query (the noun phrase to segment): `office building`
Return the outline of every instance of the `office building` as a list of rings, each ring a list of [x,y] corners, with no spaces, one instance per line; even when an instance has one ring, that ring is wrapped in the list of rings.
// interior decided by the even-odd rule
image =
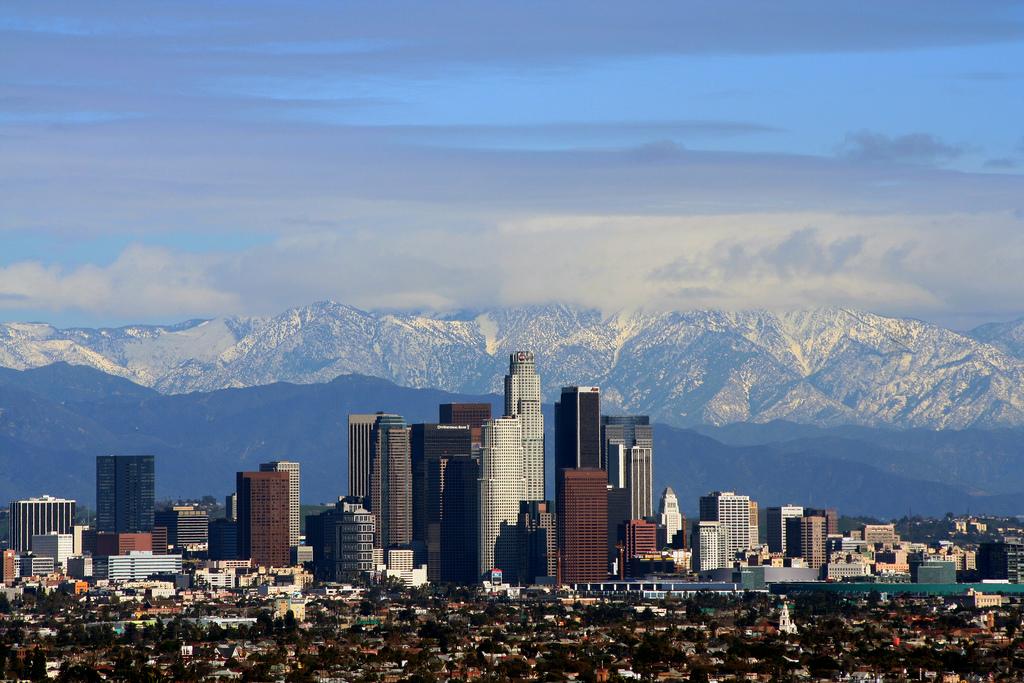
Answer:
[[[445,483],[445,471],[449,459],[455,457],[468,457],[472,454],[471,428],[465,424],[413,424],[410,431],[412,468],[413,540],[413,548],[417,551],[419,564],[427,563],[429,581],[438,581],[440,576],[440,562],[441,554],[440,537],[443,514],[443,491]]]
[[[0,578],[4,586],[12,586],[19,574],[19,568],[17,565],[17,552],[13,549],[5,549],[2,553],[2,565],[0,565]]]
[[[679,508],[678,499],[676,495],[671,487],[667,487],[663,492],[659,506],[659,522],[665,528],[667,538],[669,545],[675,546],[677,534],[683,531],[683,519]],[[679,546],[685,546],[685,539],[683,539]]]
[[[555,474],[564,469],[601,469],[600,391],[598,387],[562,387],[560,399],[555,405]]]
[[[372,571],[373,551],[374,519],[372,514],[356,501],[339,502],[340,518],[338,532],[338,546],[336,580],[343,581],[352,579],[362,574]]]
[[[923,584],[955,584],[957,580],[956,562],[949,560],[944,561],[922,557],[915,557],[909,561],[909,565],[912,583]]]
[[[438,580],[445,583],[466,584],[478,583],[480,576],[480,487],[481,471],[480,458],[458,456],[449,459],[446,464],[444,486],[442,492],[442,504],[443,514],[440,530],[440,570]]]
[[[376,414],[349,414],[348,419],[348,495],[363,498],[368,498],[370,494],[371,460],[371,444],[373,427],[377,420],[383,413]]]
[[[479,577],[496,568],[501,569],[506,576],[515,576],[518,570],[518,543],[516,538],[520,503],[524,498],[524,484],[522,422],[519,417],[502,417],[489,422],[484,426],[480,486],[480,528]]]
[[[620,528],[632,519],[631,510],[631,500],[630,491],[626,488],[616,488],[609,484],[607,494],[608,535],[607,540],[608,555],[610,560],[617,560],[619,553],[616,547],[620,540]]]
[[[492,418],[492,407],[490,403],[448,403],[439,405],[439,423],[449,425],[464,425],[470,428],[471,448],[478,450],[482,447],[482,433],[483,425]]]
[[[32,554],[39,556],[52,558],[55,564],[60,567],[65,567],[67,559],[73,554],[74,544],[73,536],[69,534],[59,534],[55,532],[45,534],[35,535],[32,539]]]
[[[8,521],[10,546],[19,553],[27,552],[32,550],[31,540],[33,536],[55,532],[61,534],[71,533],[74,524],[76,509],[76,501],[48,496],[12,501],[9,507]]]
[[[338,500],[333,509],[306,518],[306,531],[307,541],[312,549],[312,559],[315,575],[323,581],[350,581],[373,570],[373,529],[374,519],[372,513],[365,508],[358,497],[346,497]]]
[[[169,550],[168,531],[166,527],[155,525],[150,533],[151,539],[152,550],[154,554],[167,554]]]
[[[410,429],[402,417],[390,414],[378,414],[371,431],[369,509],[374,516],[375,526],[375,547],[386,549],[393,547],[411,545],[413,535],[412,492],[412,474]]]
[[[605,580],[608,576],[607,522],[608,516],[607,474],[600,468],[562,469],[557,478],[557,514],[556,519],[557,541],[560,563],[560,583],[575,583]],[[597,420],[595,416],[595,433]]]
[[[1000,542],[984,542],[979,545],[976,559],[979,575],[983,580],[1000,581],[1006,581],[1016,584],[1024,583],[1024,539],[1017,537],[1006,537]]]
[[[553,504],[549,501],[521,501],[518,528],[520,546],[519,557],[520,561],[519,582],[527,584],[553,579],[557,576],[558,556],[556,537],[557,531],[556,518]]]
[[[83,552],[83,537],[85,532],[91,528],[87,525],[73,525],[72,529],[73,543],[73,555],[81,555]]]
[[[52,557],[38,555],[31,553],[18,556],[17,561],[17,566],[20,576],[24,578],[31,577],[43,577],[55,573],[56,569],[56,563]]]
[[[237,521],[226,518],[220,518],[208,521],[208,551],[207,555],[210,560],[231,560],[238,559],[238,548]]]
[[[601,429],[602,467],[608,471],[610,485],[619,488],[627,488],[630,492],[630,519],[645,519],[653,516],[653,436],[649,418],[645,415],[631,416],[601,416]]]
[[[232,522],[237,521],[237,517],[238,513],[237,508],[237,493],[231,493],[225,497],[225,518]]]
[[[818,516],[822,517],[826,520],[825,525],[825,531],[826,535],[839,535],[839,518],[838,511],[834,508],[819,509],[817,508],[805,508],[804,513],[805,516]]]
[[[193,550],[207,549],[209,534],[209,521],[207,512],[193,505],[182,505],[155,512],[154,517],[155,525],[166,529],[166,539],[164,546],[170,546],[175,548]],[[158,543],[154,543],[154,552],[157,552]]]
[[[94,574],[93,565],[93,556],[86,556],[76,555],[71,557],[67,561],[66,574],[74,579],[85,580],[92,578]]]
[[[621,526],[620,537],[624,547],[626,560],[640,555],[658,552],[657,539],[657,525],[645,520],[633,519]]]
[[[692,567],[695,572],[701,572],[732,567],[732,561],[728,554],[725,529],[720,522],[700,520],[693,527],[691,541],[691,553]]]
[[[96,527],[98,531],[116,533],[150,532],[154,523],[155,474],[154,467],[154,455],[109,455],[96,457]]]
[[[83,539],[83,546],[86,552],[96,556],[123,555],[133,551],[153,551],[152,532],[119,533],[91,531],[84,532]]]
[[[785,505],[783,506],[769,507],[766,511],[766,536],[769,552],[787,554],[786,520],[802,517],[804,513],[803,507],[794,505]]]
[[[505,417],[516,417],[520,419],[522,438],[523,500],[534,501],[545,500],[545,451],[544,420],[541,408],[541,381],[536,369],[534,353],[526,351],[510,353],[509,372],[504,378],[505,400]]]
[[[727,562],[731,563],[739,553],[744,553],[750,549],[750,500],[748,496],[736,494],[730,491],[716,491],[700,498],[700,521],[713,521],[721,523],[721,534],[725,547]]]
[[[818,569],[827,561],[826,547],[827,543],[827,521],[825,516],[818,515],[810,516],[806,515],[798,518],[786,519],[787,557],[801,557],[809,568]]]
[[[260,464],[260,472],[287,472],[289,476],[289,545],[294,548],[300,544],[300,463],[292,461],[279,460]]]
[[[756,548],[760,547],[759,518],[759,508],[757,502],[750,500],[749,507],[749,513],[750,539],[749,544],[750,548]]]
[[[394,548],[386,551],[386,560],[384,576],[390,579],[398,579],[407,587],[417,587],[427,583],[427,577],[426,566],[415,564],[414,553],[411,549]]]
[[[156,555],[148,551],[133,551],[126,555],[103,556],[93,558],[93,574],[95,578],[108,580],[113,582],[136,581],[148,579],[158,575],[180,574],[182,570],[182,555]]]
[[[861,533],[864,541],[869,544],[893,545],[899,541],[899,537],[896,532],[894,524],[864,524],[861,529]]]
[[[237,554],[240,559],[250,559],[254,565],[270,567],[283,567],[289,565],[290,556],[289,547],[289,474],[285,472],[239,472],[236,476],[236,491],[238,495]]]

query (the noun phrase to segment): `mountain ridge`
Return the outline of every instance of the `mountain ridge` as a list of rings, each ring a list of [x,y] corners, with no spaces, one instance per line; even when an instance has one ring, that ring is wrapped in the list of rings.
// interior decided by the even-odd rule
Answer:
[[[58,328],[42,323],[0,323],[0,367],[24,369],[59,361],[88,366],[170,394],[267,384],[277,381],[317,384],[348,373],[379,377],[404,386],[468,393],[498,392],[506,365],[505,354],[525,347],[536,351],[546,399],[554,399],[561,384],[600,384],[609,409],[648,413],[661,422],[681,426],[781,420],[825,426],[846,425],[940,428],[1024,426],[1024,321],[986,325],[962,334],[919,320],[887,317],[847,308],[826,308],[792,312],[750,311],[603,312],[561,304],[500,308],[447,315],[367,311],[340,302],[322,301],[267,317],[224,317],[164,325],[131,325],[119,328]]]

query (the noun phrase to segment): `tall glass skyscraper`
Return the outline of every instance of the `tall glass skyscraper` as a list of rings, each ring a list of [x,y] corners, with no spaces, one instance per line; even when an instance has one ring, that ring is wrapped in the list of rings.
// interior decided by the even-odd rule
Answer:
[[[545,491],[545,462],[544,418],[541,409],[541,382],[536,370],[534,353],[526,351],[520,351],[510,355],[509,374],[504,377],[505,399],[505,417],[519,417],[521,426],[523,449],[523,501],[544,501]]]
[[[556,442],[555,461],[556,472],[565,469],[601,469],[600,408],[600,389],[595,387],[571,386],[562,388],[560,400],[555,406],[555,438]]]
[[[369,508],[375,519],[375,547],[386,549],[411,544],[413,535],[412,480],[410,429],[402,416],[388,414],[379,414],[373,426],[371,437],[369,497]]]
[[[154,455],[108,455],[97,456],[96,483],[96,500],[97,504],[96,527],[99,532],[134,533],[153,531],[154,519],[155,478]]]

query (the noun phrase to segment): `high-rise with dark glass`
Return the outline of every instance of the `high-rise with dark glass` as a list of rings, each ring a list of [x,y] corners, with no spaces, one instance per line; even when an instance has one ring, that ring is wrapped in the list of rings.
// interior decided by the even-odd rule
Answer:
[[[558,471],[565,469],[601,468],[600,399],[600,389],[596,387],[571,386],[562,388],[560,400],[555,404],[555,462],[556,478]]]
[[[472,445],[478,449],[482,446],[482,429],[484,424],[492,418],[492,405],[488,403],[448,403],[439,405],[439,423],[449,425],[467,425],[470,429]]]
[[[440,575],[440,561],[441,555],[440,534],[443,515],[443,494],[447,464],[451,458],[459,456],[470,456],[472,451],[471,427],[467,424],[413,424],[410,431],[412,467],[413,541],[414,549],[424,548],[429,580],[438,582]]]
[[[443,517],[440,528],[440,575],[438,580],[445,583],[470,584],[479,582],[480,506],[479,481],[481,474],[480,459],[463,456],[456,456],[448,460],[445,471],[445,483],[442,496]]]
[[[370,494],[371,435],[374,425],[381,414],[377,414],[349,414],[348,419],[348,465],[347,469],[348,481],[348,495],[366,499]]]
[[[521,501],[518,525],[519,540],[521,547],[519,553],[520,568],[519,581],[526,584],[531,584],[549,577],[553,578],[557,575],[558,563],[557,559],[556,528],[554,505],[549,501]]]
[[[99,532],[128,533],[150,532],[154,524],[154,508],[155,488],[154,455],[108,455],[96,457],[96,498],[97,504],[96,527]]]
[[[599,387],[562,387],[560,399],[555,405],[556,531],[560,582],[600,581],[607,577],[608,557],[608,476],[601,466],[600,392]]]

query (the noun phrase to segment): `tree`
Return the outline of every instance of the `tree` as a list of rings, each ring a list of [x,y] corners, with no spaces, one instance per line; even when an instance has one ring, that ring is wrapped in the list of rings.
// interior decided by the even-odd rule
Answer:
[[[47,679],[46,666],[46,660],[41,650],[37,648],[33,652],[31,667],[29,673],[29,678],[33,681],[43,681]]]

